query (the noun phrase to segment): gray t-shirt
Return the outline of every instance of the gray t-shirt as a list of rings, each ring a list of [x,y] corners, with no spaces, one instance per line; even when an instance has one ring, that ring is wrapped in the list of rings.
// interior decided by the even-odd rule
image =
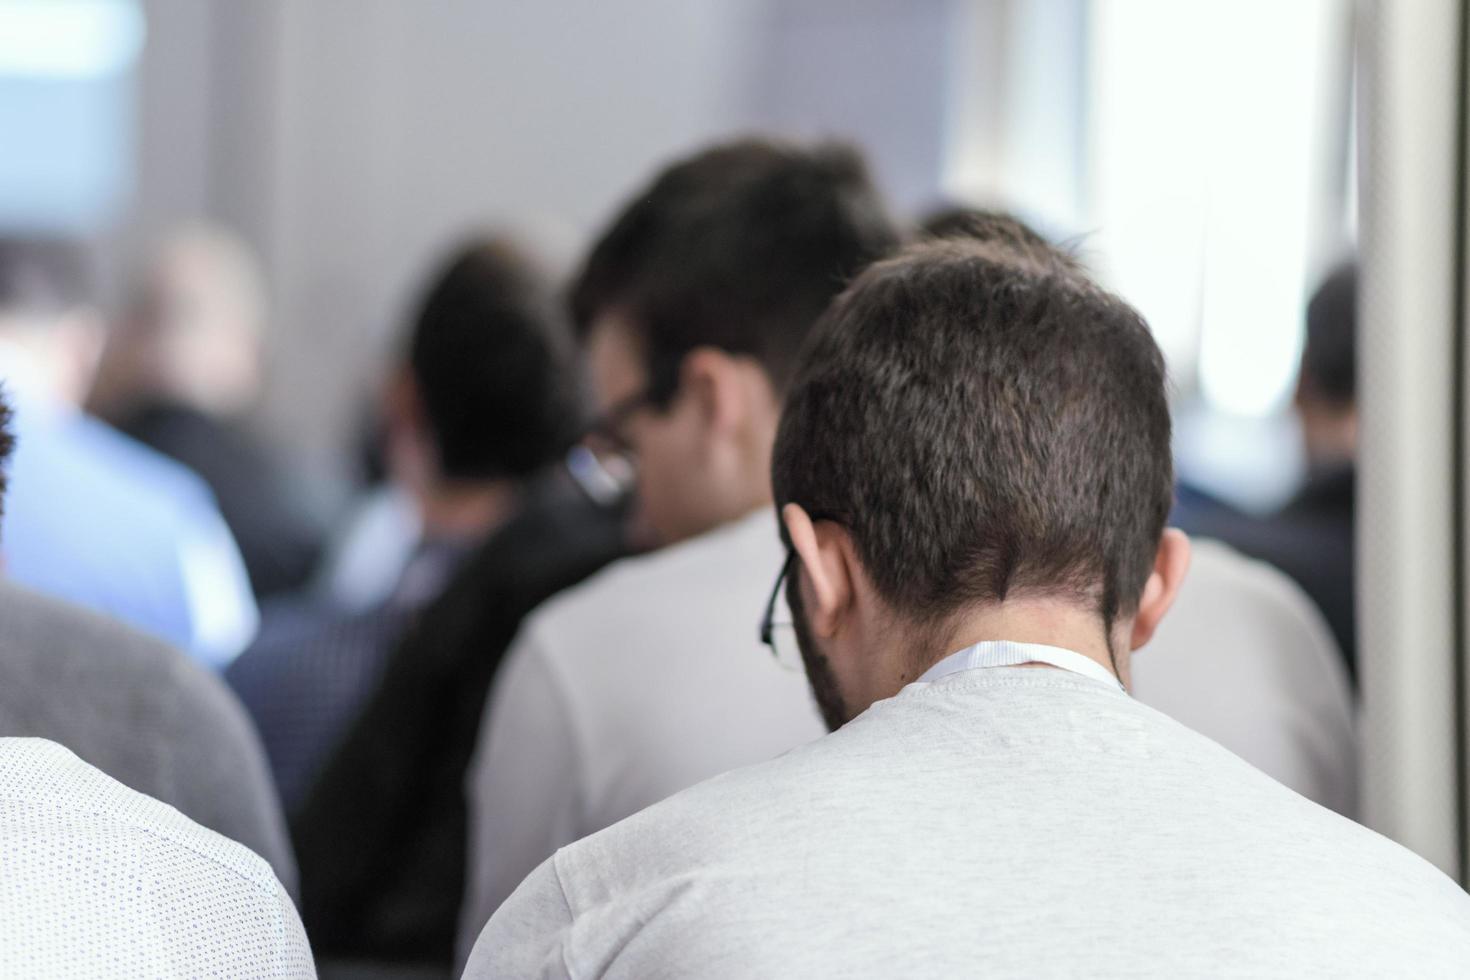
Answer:
[[[766,763],[714,778],[556,853],[496,913],[476,946],[465,977],[748,977],[1353,975],[1470,976],[1470,898],[1438,870],[1403,848],[1281,786],[1214,743],[1105,684],[1052,668],[973,669],[904,689],[832,735]]]

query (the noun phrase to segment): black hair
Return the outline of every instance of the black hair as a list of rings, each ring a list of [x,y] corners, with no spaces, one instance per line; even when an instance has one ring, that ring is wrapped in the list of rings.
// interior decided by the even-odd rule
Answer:
[[[1054,262],[1035,262],[997,245],[955,239],[921,244],[866,270],[819,321],[803,353],[786,404],[774,451],[773,478],[777,505],[796,502],[817,519],[833,519],[848,529],[874,587],[901,615],[934,627],[963,605],[1026,594],[1073,598],[1094,603],[1109,630],[1118,615],[1133,612],[1148,578],[1172,500],[1173,476],[1164,360],[1144,321],[1128,304]]]
[[[643,346],[654,402],[666,405],[675,392],[679,364],[691,350],[706,345],[757,359],[778,391],[783,391],[801,341],[827,304],[863,266],[895,249],[899,237],[857,151],[843,145],[827,143],[808,148],[758,139],[745,139],[720,145],[672,165],[633,198],[597,242],[576,279],[572,293],[573,319],[584,338],[602,312],[619,310]]]
[[[1316,290],[1308,305],[1306,319],[1306,334],[1301,366],[1303,390],[1311,396],[1340,407],[1349,407],[1355,402],[1356,389],[1357,274],[1356,262],[1347,262],[1334,269]]]
[[[527,476],[558,457],[574,439],[582,419],[570,334],[552,290],[525,256],[505,240],[487,239],[468,243],[454,253],[421,302],[409,342],[408,359],[438,449],[441,469],[449,478],[474,479]]]

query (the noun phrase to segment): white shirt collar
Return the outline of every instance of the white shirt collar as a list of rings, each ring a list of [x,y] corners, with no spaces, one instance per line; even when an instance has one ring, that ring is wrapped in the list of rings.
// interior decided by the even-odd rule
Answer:
[[[1095,660],[1074,651],[1046,645],[1008,641],[986,641],[978,643],[949,655],[932,666],[918,679],[917,683],[931,683],[949,675],[967,670],[1018,665],[1028,663],[1042,663],[1081,675],[1126,692],[1121,682],[1111,671]]]

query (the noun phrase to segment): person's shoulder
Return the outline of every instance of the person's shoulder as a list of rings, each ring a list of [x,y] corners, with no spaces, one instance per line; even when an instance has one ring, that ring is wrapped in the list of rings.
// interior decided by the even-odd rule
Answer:
[[[1212,540],[1193,540],[1190,566],[1175,605],[1161,633],[1193,632],[1197,641],[1207,643],[1227,639],[1243,648],[1240,653],[1258,652],[1323,662],[1322,666],[1340,671],[1335,641],[1321,612],[1294,579],[1266,562],[1245,555],[1226,544]],[[1251,631],[1250,643],[1239,643],[1247,637],[1243,631]],[[1219,631],[1209,624],[1229,624]]]
[[[1205,591],[1224,591],[1238,602],[1251,603],[1261,607],[1298,613],[1313,608],[1305,593],[1290,577],[1265,561],[1250,557],[1226,543],[1212,539],[1191,539],[1191,559],[1186,581],[1191,579]]]
[[[1332,897],[1372,895],[1373,914],[1387,921],[1413,922],[1413,930],[1422,937],[1437,936],[1456,945],[1465,955],[1470,956],[1470,895],[1445,873],[1421,855],[1378,832],[1297,796],[1293,801],[1300,815],[1297,836],[1310,838],[1316,847],[1329,856],[1331,873],[1319,877],[1320,886],[1331,892]],[[1289,862],[1293,855],[1287,854],[1282,859]]]
[[[7,682],[0,686],[0,721],[10,733],[51,739],[84,752],[113,776],[142,781],[147,789],[164,795],[176,776],[160,775],[164,785],[153,786],[154,777],[135,767],[145,757],[161,767],[161,760],[179,757],[167,748],[174,739],[187,739],[195,752],[213,753],[221,760],[234,757],[240,709],[222,680],[167,642],[108,617],[8,582],[0,582],[0,672]],[[45,710],[32,710],[32,699]]]
[[[791,808],[803,809],[815,799],[845,796],[854,789],[853,776],[873,738],[883,738],[883,733],[866,731],[859,718],[844,728],[772,758],[724,772],[690,786],[562,849],[555,854],[555,864],[569,899],[574,901],[590,875],[601,880],[620,880],[631,874],[659,876],[678,873],[682,863],[717,854],[729,859],[747,849],[754,855],[769,845],[771,835],[790,822]]]
[[[214,869],[223,881],[232,882],[259,899],[274,905],[284,899],[284,890],[268,864],[248,848],[194,822],[173,807],[127,787],[81,759],[60,744],[40,738],[0,738],[0,802],[23,804],[34,819],[45,821],[45,814],[54,814],[60,821],[75,818],[74,828],[93,827],[115,845],[131,849],[126,842],[132,840],[188,857]],[[8,821],[6,834],[22,833],[24,826]]]
[[[191,508],[213,508],[213,496],[204,481],[189,468],[98,420],[87,416],[79,416],[73,423],[74,437],[96,459],[105,464],[118,478],[168,500],[174,505],[185,505]]]
[[[561,592],[536,610],[526,625],[526,632],[554,645],[561,638],[576,640],[605,628],[610,619],[655,622],[659,616],[677,615],[682,597],[716,595],[730,582],[735,571],[751,561],[765,559],[778,537],[773,515],[762,512],[716,528],[687,540],[648,553],[624,558],[611,564],[578,585]]]
[[[0,581],[0,669],[7,674],[7,685],[23,685],[24,664],[39,669],[44,665],[47,676],[84,675],[88,686],[104,680],[108,685],[118,683],[167,695],[184,684],[180,680],[192,672],[203,672],[183,654],[162,640],[96,612],[10,582]],[[58,696],[72,692],[70,688],[48,693]]]

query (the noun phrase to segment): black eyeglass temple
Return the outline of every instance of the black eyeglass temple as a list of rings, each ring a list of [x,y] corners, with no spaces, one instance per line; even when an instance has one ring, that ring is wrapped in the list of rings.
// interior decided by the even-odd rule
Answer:
[[[774,633],[774,617],[776,604],[784,581],[790,572],[796,556],[794,550],[788,549],[787,553],[768,600],[765,611],[760,624],[760,639],[763,644],[774,649],[773,637]]]

